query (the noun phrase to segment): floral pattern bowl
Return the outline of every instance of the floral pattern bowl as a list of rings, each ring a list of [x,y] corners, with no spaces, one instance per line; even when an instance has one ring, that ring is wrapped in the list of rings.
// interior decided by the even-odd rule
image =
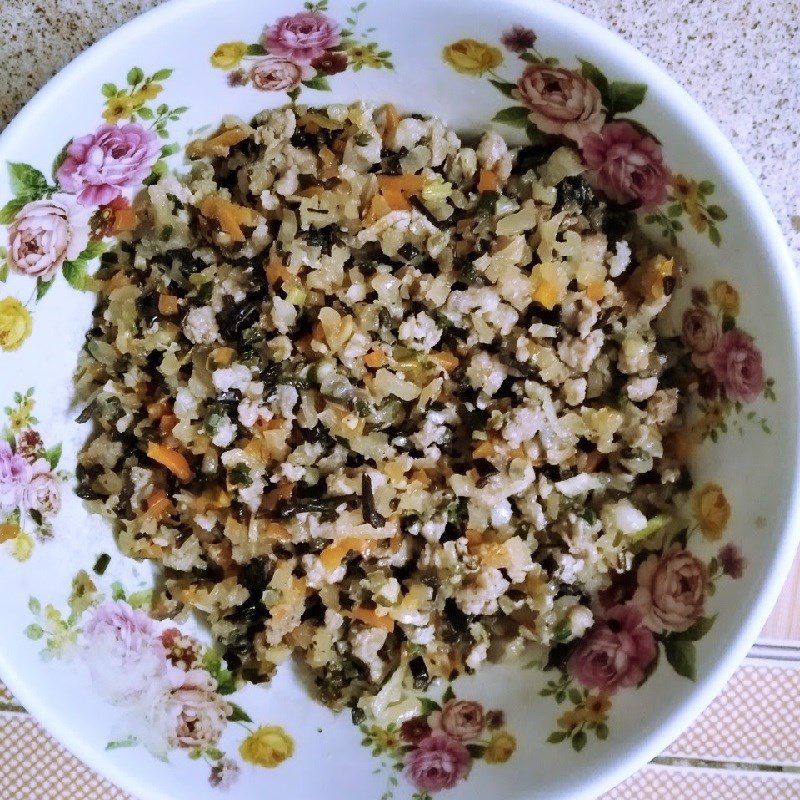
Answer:
[[[736,154],[703,112],[663,73],[613,35],[554,3],[405,0],[275,0],[267,6],[242,0],[173,0],[121,29],[76,60],[38,95],[0,137],[0,361],[0,596],[6,613],[0,631],[0,674],[20,700],[85,761],[143,800],[293,796],[313,800],[334,794],[364,800],[505,797],[562,800],[595,797],[657,753],[701,710],[734,669],[762,625],[790,564],[798,536],[798,287],[793,265],[766,203]],[[88,513],[76,491],[76,456],[85,435],[70,389],[76,357],[91,317],[93,268],[115,235],[132,225],[132,195],[179,161],[182,144],[225,112],[247,117],[260,109],[299,101],[317,105],[355,100],[396,103],[406,109],[440,116],[459,130],[478,131],[492,126],[520,145],[570,147],[585,161],[590,181],[619,215],[638,214],[650,233],[690,264],[689,281],[678,290],[669,323],[691,352],[678,379],[696,409],[691,427],[669,445],[685,456],[694,486],[683,531],[638,555],[630,571],[595,598],[596,622],[578,642],[555,647],[547,664],[505,664],[410,699],[414,713],[398,725],[331,713],[311,700],[288,664],[268,688],[239,685],[196,623],[157,622],[148,614],[154,574],[119,554],[105,525]]]

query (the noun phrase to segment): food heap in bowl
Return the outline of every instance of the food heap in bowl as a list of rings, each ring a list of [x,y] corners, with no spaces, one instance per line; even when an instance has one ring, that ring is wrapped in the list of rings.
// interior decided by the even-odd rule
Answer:
[[[685,468],[684,414],[676,376],[685,352],[679,338],[659,335],[655,326],[681,276],[677,260],[657,251],[635,228],[634,215],[593,191],[576,150],[547,144],[512,148],[493,130],[468,143],[438,120],[357,104],[316,109],[298,105],[260,113],[249,123],[228,116],[213,134],[188,144],[189,174],[164,176],[140,195],[133,209],[138,226],[104,257],[95,279],[100,298],[79,364],[77,387],[95,427],[78,460],[79,494],[114,521],[123,552],[164,568],[153,611],[166,619],[191,610],[202,612],[228,665],[247,681],[264,682],[293,654],[312,672],[318,697],[332,708],[373,709],[382,687],[425,689],[431,681],[473,672],[485,663],[532,652],[545,658],[590,632],[600,606],[611,607],[650,549],[659,550],[681,527],[679,510],[692,483]],[[609,648],[586,652],[574,665],[610,689],[642,682],[657,647],[634,603],[608,617],[609,634],[629,636],[625,670],[604,663]]]

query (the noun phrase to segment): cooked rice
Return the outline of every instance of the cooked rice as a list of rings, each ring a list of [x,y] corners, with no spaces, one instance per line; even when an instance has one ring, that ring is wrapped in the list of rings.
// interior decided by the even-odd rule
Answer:
[[[493,131],[468,147],[440,121],[357,105],[263,111],[250,124],[229,116],[215,134],[188,146],[193,165],[187,177],[164,176],[137,200],[138,229],[104,259],[95,281],[101,297],[79,366],[78,388],[97,427],[79,459],[79,493],[114,520],[123,552],[164,566],[164,581],[154,608],[166,617],[187,608],[202,611],[228,664],[247,680],[264,681],[293,652],[313,671],[321,700],[337,708],[412,679],[419,689],[438,676],[451,677],[531,646],[547,649],[578,637],[593,623],[589,598],[627,568],[641,543],[674,518],[686,475],[664,451],[664,437],[681,423],[678,392],[664,384],[677,350],[653,328],[676,283],[677,267],[630,234],[582,178],[580,161],[569,150],[512,149]]]

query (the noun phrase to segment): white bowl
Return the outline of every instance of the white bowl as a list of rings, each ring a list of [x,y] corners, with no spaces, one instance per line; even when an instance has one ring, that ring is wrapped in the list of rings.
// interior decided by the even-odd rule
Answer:
[[[348,42],[348,69],[302,89],[302,100],[314,104],[356,100],[393,101],[404,109],[437,115],[458,129],[482,130],[500,110],[514,107],[500,119],[520,121],[522,104],[488,82],[515,83],[527,64],[500,41],[514,23],[535,30],[537,52],[575,70],[579,57],[597,66],[610,80],[646,83],[644,103],[619,115],[643,125],[663,142],[663,159],[673,174],[709,182],[705,196],[693,199],[694,183],[684,183],[685,201],[661,204],[659,222],[679,221],[676,240],[687,253],[691,273],[677,300],[677,314],[691,302],[690,288],[727,280],[736,291],[718,285],[710,306],[716,324],[750,336],[729,337],[715,364],[730,402],[720,413],[726,429],[705,440],[691,464],[699,492],[711,482],[722,488],[730,506],[708,489],[701,514],[706,530],[693,533],[690,547],[706,565],[722,544],[736,545],[748,563],[741,578],[712,574],[716,592],[703,600],[703,616],[716,618],[710,629],[660,635],[660,664],[640,689],[616,692],[607,721],[601,703],[581,733],[555,721],[575,700],[538,694],[556,674],[510,666],[488,668],[455,684],[457,695],[506,712],[502,728],[515,736],[516,750],[507,761],[511,738],[496,739],[487,753],[472,747],[472,772],[446,795],[455,798],[589,798],[609,788],[658,753],[701,711],[732,673],[759,632],[788,571],[797,542],[798,380],[798,285],[793,264],[767,204],[736,153],[708,117],[669,77],[618,37],[553,2],[447,0],[440,2],[368,0],[355,23],[366,43]],[[107,703],[110,665],[136,679],[134,658],[112,663],[102,641],[81,632],[97,609],[79,610],[70,617],[67,602],[75,572],[85,569],[106,601],[118,581],[129,595],[151,585],[150,569],[118,556],[108,531],[71,492],[76,453],[85,434],[71,407],[71,376],[93,301],[67,283],[80,281],[80,265],[72,264],[37,302],[35,278],[12,273],[0,289],[0,401],[14,410],[29,403],[22,394],[32,386],[36,423],[17,411],[16,423],[40,432],[51,463],[35,467],[62,501],[60,512],[49,514],[46,494],[36,495],[54,535],[46,540],[37,535],[38,521],[26,513],[5,523],[0,560],[0,594],[5,622],[0,630],[0,674],[21,702],[82,759],[142,800],[195,800],[217,796],[208,781],[211,753],[194,761],[185,750],[171,749],[169,761],[155,760],[144,746],[106,747],[130,733],[130,708]],[[258,43],[264,25],[301,10],[299,0],[277,0],[267,5],[239,0],[174,0],[130,23],[80,56],[33,99],[0,137],[0,160],[34,166],[51,185],[50,166],[66,142],[97,129],[106,98],[134,65],[149,76],[165,67],[158,100],[136,96],[145,109],[188,107],[165,122],[169,142],[186,143],[191,128],[216,122],[223,112],[243,115],[286,102],[286,92],[231,85],[208,59],[221,42]],[[409,756],[397,750],[374,759],[345,714],[336,717],[310,700],[287,664],[269,688],[246,687],[233,698],[254,721],[248,727],[282,726],[295,742],[292,756],[280,730],[261,731],[260,761],[282,762],[272,769],[245,764],[227,795],[238,800],[269,794],[317,799],[332,794],[367,800],[389,788],[400,799],[416,791],[406,776],[391,768]],[[0,203],[21,197],[6,213],[9,223],[24,204],[45,191],[35,170],[15,169],[16,183],[0,178]],[[241,764],[238,748],[247,733],[231,721],[216,747]],[[683,628],[701,609],[673,603],[672,628]],[[349,3],[331,0],[326,15],[348,27]],[[0,462],[0,499],[9,515],[14,492]],[[638,91],[618,84],[610,90],[618,103],[635,104]],[[756,347],[776,400],[763,397]],[[101,552],[114,556],[104,576],[91,571]],[[694,682],[677,674],[665,657],[667,642],[672,663],[684,674],[696,658]],[[524,128],[496,125],[508,137],[524,141]],[[217,64],[236,61],[236,47],[218,51]],[[736,550],[726,549],[725,569],[736,572]],[[565,732],[559,744],[545,741],[553,731]],[[479,742],[487,743],[496,732],[483,730]],[[740,371],[725,355],[742,356]],[[240,64],[252,67],[257,47]],[[87,655],[79,655],[87,640],[94,645]],[[138,121],[152,125],[147,109]]]

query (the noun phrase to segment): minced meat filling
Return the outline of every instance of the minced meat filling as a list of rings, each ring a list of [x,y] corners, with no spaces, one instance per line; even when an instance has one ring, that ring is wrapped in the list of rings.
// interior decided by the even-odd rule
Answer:
[[[189,174],[164,176],[135,201],[136,227],[103,261],[94,281],[100,298],[79,364],[78,389],[95,428],[78,461],[79,493],[114,520],[123,552],[164,567],[156,612],[172,617],[186,607],[203,613],[229,666],[246,679],[267,681],[280,661],[296,653],[314,673],[321,700],[337,708],[373,694],[400,669],[418,689],[434,678],[475,670],[483,660],[571,641],[593,624],[589,595],[610,586],[646,538],[674,517],[678,493],[688,487],[679,464],[664,453],[664,437],[682,423],[678,391],[661,384],[678,354],[673,341],[660,338],[653,327],[679,278],[676,264],[621,228],[583,178],[580,161],[568,150],[512,149],[493,131],[469,146],[440,121],[357,105],[312,109],[299,106],[262,112],[250,124],[228,117],[217,132],[188,146]]]

